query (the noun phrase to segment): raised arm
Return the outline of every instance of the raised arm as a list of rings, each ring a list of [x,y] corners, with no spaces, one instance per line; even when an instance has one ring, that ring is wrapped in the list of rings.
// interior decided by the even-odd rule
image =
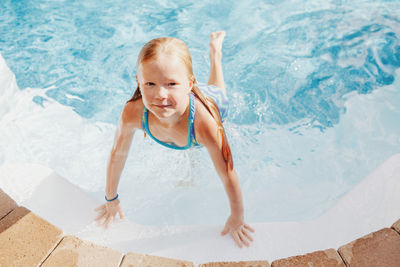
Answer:
[[[138,128],[140,115],[140,103],[128,102],[124,108],[119,119],[118,124],[108,162],[107,170],[106,187],[105,194],[106,192],[106,198],[110,200],[116,197],[120,177],[124,167],[135,131]],[[115,217],[118,212],[121,219],[124,217],[119,199],[117,199],[108,202],[94,209],[100,213],[95,220],[98,221],[99,225],[104,225],[107,229],[111,222]]]
[[[254,232],[252,228],[244,222],[244,212],[242,196],[238,177],[234,168],[228,168],[228,163],[224,159],[222,151],[222,138],[218,133],[218,125],[205,108],[200,108],[196,119],[195,126],[198,130],[196,132],[196,137],[197,141],[206,147],[212,160],[218,174],[221,179],[228,197],[229,198],[231,214],[229,217],[221,234],[224,235],[229,232],[239,247],[242,247],[242,244],[249,246],[248,240],[253,241],[249,231]]]

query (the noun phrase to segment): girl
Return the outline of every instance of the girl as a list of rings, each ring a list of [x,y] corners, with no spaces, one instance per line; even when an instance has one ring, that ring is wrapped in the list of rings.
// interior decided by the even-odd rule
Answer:
[[[121,219],[124,217],[117,192],[119,179],[125,163],[133,136],[137,129],[141,129],[157,142],[165,146],[176,149],[185,149],[195,146],[205,146],[223,183],[230,202],[231,213],[220,235],[226,235],[228,231],[240,248],[244,244],[249,246],[248,240],[253,241],[250,233],[255,231],[244,222],[244,212],[240,187],[233,163],[230,149],[222,123],[226,116],[227,108],[227,103],[221,63],[222,51],[222,45],[225,34],[224,30],[210,34],[210,59],[211,67],[208,85],[200,89],[193,74],[191,57],[188,49],[184,42],[175,38],[160,38],[152,40],[144,45],[138,56],[137,65],[137,88],[133,96],[126,104],[121,115],[107,169],[106,192],[105,198],[107,202],[95,209],[99,214],[95,220],[107,228],[118,212]]]

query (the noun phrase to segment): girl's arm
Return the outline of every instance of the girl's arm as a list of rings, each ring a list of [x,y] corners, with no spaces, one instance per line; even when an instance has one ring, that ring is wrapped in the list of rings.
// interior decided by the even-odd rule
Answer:
[[[252,228],[244,222],[244,212],[242,196],[238,177],[233,167],[230,171],[227,165],[228,164],[224,159],[222,152],[222,137],[217,134],[218,127],[216,122],[202,105],[196,105],[201,107],[199,109],[200,112],[196,112],[195,129],[197,126],[196,137],[197,141],[206,147],[212,160],[218,174],[222,181],[230,203],[231,214],[226,223],[225,227],[221,233],[223,235],[229,232],[232,236],[239,247],[242,247],[242,243],[249,246],[249,242],[247,240],[253,241],[249,231],[254,232]]]
[[[112,199],[116,197],[119,180],[127,158],[129,150],[135,131],[140,125],[139,118],[140,120],[140,108],[144,108],[140,103],[130,102],[125,105],[120,117],[115,135],[113,146],[111,150],[107,168],[106,189],[106,195],[107,199]],[[96,219],[100,226],[104,224],[107,229],[111,222],[116,216],[118,212],[121,219],[124,217],[119,199],[115,199],[100,206],[95,209],[99,213]]]
[[[231,215],[243,218],[244,214],[244,210],[243,206],[242,195],[238,178],[237,173],[233,167],[230,171],[223,157],[222,152],[222,140],[221,136],[218,136],[210,131],[208,134],[208,138],[203,139],[205,148],[206,147],[215,167],[218,174],[221,179],[228,197],[230,204]]]
[[[106,193],[107,199],[113,199],[117,194],[117,189],[120,177],[126,161],[129,151],[132,139],[135,132],[134,124],[130,122],[128,108],[125,106],[119,120],[117,129],[115,134],[113,146],[110,153],[107,170],[106,187]]]

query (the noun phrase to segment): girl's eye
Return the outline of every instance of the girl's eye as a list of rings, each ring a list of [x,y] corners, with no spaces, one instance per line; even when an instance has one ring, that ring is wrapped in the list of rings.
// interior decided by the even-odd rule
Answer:
[[[148,83],[145,83],[145,85],[150,86],[154,86],[154,83],[150,82],[146,82]]]
[[[172,83],[168,83],[168,86],[175,86],[177,84],[174,82],[170,82]]]

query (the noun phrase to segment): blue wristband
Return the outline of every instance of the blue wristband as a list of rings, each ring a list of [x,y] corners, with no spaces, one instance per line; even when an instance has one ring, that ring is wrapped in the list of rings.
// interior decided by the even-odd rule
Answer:
[[[108,200],[106,196],[105,195],[105,200],[109,202],[110,202],[118,198],[119,195],[117,193],[117,196],[115,198]]]

